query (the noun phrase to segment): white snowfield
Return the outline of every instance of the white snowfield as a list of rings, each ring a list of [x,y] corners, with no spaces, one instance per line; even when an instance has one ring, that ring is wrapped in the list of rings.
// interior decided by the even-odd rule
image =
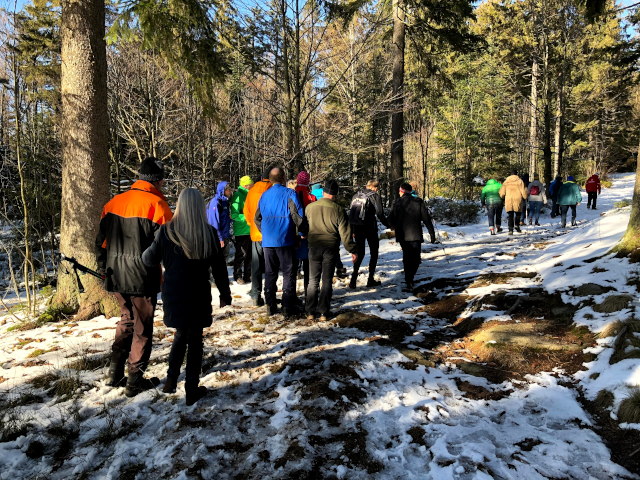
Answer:
[[[16,321],[8,315],[0,329],[0,432],[15,431],[0,443],[0,479],[111,479],[126,478],[189,479],[294,479],[317,478],[360,479],[627,479],[640,477],[614,462],[610,451],[581,402],[581,395],[591,401],[604,387],[615,394],[613,413],[632,388],[640,386],[640,358],[609,364],[614,338],[602,338],[590,351],[598,356],[574,376],[557,370],[496,384],[446,363],[431,368],[415,363],[399,351],[398,343],[421,352],[414,344],[449,329],[450,322],[412,311],[425,304],[417,297],[401,292],[402,268],[400,247],[392,240],[382,240],[378,270],[383,285],[375,290],[364,287],[368,268],[362,268],[358,290],[350,290],[340,281],[334,288],[335,311],[354,310],[410,326],[411,334],[403,340],[385,342],[385,334],[302,320],[286,321],[280,316],[267,317],[264,308],[249,307],[248,286],[231,285],[235,306],[214,310],[214,325],[206,331],[203,383],[211,393],[192,407],[185,407],[182,375],[176,395],[150,391],[128,400],[123,389],[104,386],[105,366],[117,319],[100,317],[81,322],[58,323],[27,331],[7,331]],[[607,253],[624,234],[630,208],[615,209],[614,202],[632,197],[634,174],[620,174],[598,199],[598,210],[586,210],[586,193],[578,211],[578,227],[563,229],[545,213],[539,227],[523,227],[523,234],[490,236],[484,216],[476,226],[438,227],[444,245],[425,244],[416,284],[439,278],[468,278],[491,272],[537,272],[536,278],[512,278],[507,283],[469,289],[469,295],[534,287],[562,293],[564,302],[580,304],[572,289],[589,282],[613,288],[607,293],[592,297],[598,304],[611,294],[627,293],[637,299],[636,287],[626,283],[636,273],[636,267]],[[161,306],[157,312],[150,376],[164,377],[173,331],[163,326]],[[635,308],[604,315],[585,307],[578,310],[573,320],[596,333],[612,322],[635,316]],[[473,400],[457,387],[460,380],[504,395],[498,400]],[[509,320],[508,311],[486,310],[478,313],[485,320]],[[345,266],[350,267],[350,257],[343,251]]]

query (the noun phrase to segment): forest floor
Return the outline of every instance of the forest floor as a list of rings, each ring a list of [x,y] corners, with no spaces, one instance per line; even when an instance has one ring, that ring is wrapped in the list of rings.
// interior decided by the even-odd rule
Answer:
[[[603,191],[596,211],[586,209],[586,199],[578,208],[578,226],[564,229],[545,212],[539,227],[525,226],[522,234],[490,236],[484,217],[479,224],[460,227],[437,226],[444,246],[424,244],[415,296],[401,292],[402,268],[400,246],[392,239],[382,241],[378,272],[383,286],[365,289],[367,269],[362,269],[358,290],[349,290],[341,280],[334,285],[335,319],[324,323],[268,317],[264,308],[249,307],[248,286],[232,285],[235,306],[215,310],[213,326],[206,330],[203,383],[212,392],[193,407],[185,407],[182,376],[176,395],[150,391],[128,400],[121,389],[106,387],[104,377],[116,319],[95,318],[89,321],[53,323],[23,331],[14,316],[0,318],[0,479],[31,478],[304,479],[308,478],[383,479],[640,479],[640,423],[623,423],[618,416],[619,406],[640,384],[640,322],[635,321],[640,275],[637,266],[608,253],[625,231],[630,208],[614,208],[614,203],[632,197],[634,174],[616,175],[612,188]],[[157,312],[150,374],[164,379],[173,330],[163,326],[161,305]]]

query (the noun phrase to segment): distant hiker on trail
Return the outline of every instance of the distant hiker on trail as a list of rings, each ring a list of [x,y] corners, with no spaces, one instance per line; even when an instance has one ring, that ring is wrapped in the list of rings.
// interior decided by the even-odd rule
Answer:
[[[524,226],[529,215],[529,207],[527,203],[527,199],[525,198],[521,205],[521,215],[519,225]],[[524,173],[521,177],[525,188],[528,188],[530,182],[530,178],[528,173]]]
[[[587,193],[588,197],[587,202],[587,209],[591,208],[594,210],[596,209],[597,197],[601,192],[601,186],[599,177],[599,173],[594,173],[587,181],[585,185],[585,189]]]
[[[562,229],[566,227],[567,214],[570,207],[572,214],[571,225],[576,226],[576,206],[582,201],[582,196],[573,176],[568,176],[566,182],[564,182],[558,193],[558,202],[560,209]]]
[[[344,211],[335,201],[339,190],[338,183],[334,180],[329,180],[325,185],[323,198],[314,203],[309,204],[306,209],[306,215],[303,229],[308,232],[310,282],[307,290],[305,307],[308,320],[313,320],[316,314],[320,315],[320,321],[326,321],[330,316],[330,306],[332,295],[332,284],[336,262],[340,254],[339,249],[341,239],[347,251],[352,252],[352,260],[356,262],[356,244],[353,242],[351,228]],[[320,290],[320,282],[322,278],[322,286]]]
[[[349,211],[349,219],[357,247],[357,259],[354,263],[353,270],[349,285],[351,289],[356,289],[358,273],[365,254],[365,241],[369,246],[370,257],[368,279],[366,286],[371,287],[378,286],[382,283],[374,278],[377,264],[379,248],[378,219],[385,227],[389,228],[389,222],[385,215],[380,195],[378,194],[379,180],[369,180],[365,187],[356,193],[352,198]]]
[[[262,247],[262,234],[255,223],[255,215],[259,201],[264,192],[271,188],[272,184],[268,179],[271,168],[267,168],[263,174],[262,179],[254,184],[247,194],[243,211],[245,218],[250,228],[250,237],[252,241],[251,282],[252,285],[250,293],[254,306],[260,306],[264,305],[264,301],[262,297],[263,277],[265,269],[263,248]]]
[[[233,231],[235,239],[234,273],[233,278],[239,284],[245,284],[251,282],[251,245],[250,228],[243,213],[247,195],[253,184],[251,177],[247,175],[240,179],[239,186],[232,196],[230,202],[230,215],[233,222]]]
[[[556,217],[556,216],[560,215],[560,209],[558,203],[558,194],[560,189],[563,184],[562,179],[559,175],[549,184],[549,195],[552,201],[551,219]]]
[[[231,221],[229,203],[229,199],[232,193],[232,189],[227,181],[222,181],[217,184],[216,194],[209,203],[207,210],[207,217],[209,224],[215,228],[221,246],[224,250],[224,257],[226,262],[231,236]]]
[[[311,194],[309,185],[310,181],[310,177],[309,173],[305,171],[300,171],[296,180],[297,185],[295,188],[296,194],[304,212],[307,206],[317,200],[315,196]],[[296,266],[296,274],[301,265],[302,267],[304,279],[304,295],[306,296],[309,279],[309,251],[307,237],[301,237],[296,252],[297,261]]]
[[[405,272],[405,286],[402,291],[413,292],[415,275],[421,262],[421,243],[423,243],[422,222],[429,231],[431,243],[436,243],[435,229],[425,202],[421,199],[411,195],[413,189],[410,184],[404,183],[399,188],[400,197],[394,203],[388,219],[390,224],[395,228],[396,238],[401,246],[403,254],[403,264]]]
[[[173,219],[159,230],[152,245],[143,253],[142,260],[147,267],[152,268],[162,263],[164,267],[162,294],[165,326],[176,329],[169,357],[167,376],[163,389],[164,393],[175,393],[181,368],[186,352],[187,358],[185,382],[186,404],[192,405],[207,393],[207,389],[199,384],[203,353],[203,329],[212,325],[211,286],[209,281],[211,269],[220,297],[220,307],[230,305],[232,300],[223,250],[215,229],[209,225],[205,213],[204,199],[197,189],[187,187],[180,193]]]
[[[514,227],[517,232],[521,232],[520,226],[521,222],[521,210],[523,202],[525,202],[527,197],[527,191],[521,178],[520,178],[514,170],[511,175],[505,179],[499,191],[500,197],[504,199],[504,204],[508,217],[508,221],[509,235],[513,235]]]
[[[139,180],[132,185],[130,190],[115,196],[104,206],[96,242],[98,267],[106,274],[105,287],[107,291],[112,292],[120,305],[121,319],[116,326],[115,339],[113,345],[107,385],[114,387],[126,385],[125,395],[131,397],[160,383],[156,377],[148,379],[143,376],[148,364],[152,348],[154,310],[161,280],[161,271],[159,267],[149,268],[142,263],[141,257],[146,248],[152,244],[156,231],[173,216],[166,199],[161,192],[164,176],[163,164],[154,157],[148,157],[141,164],[139,170]],[[128,360],[128,380],[124,375],[124,366]]]
[[[496,179],[489,179],[481,192],[481,205],[486,208],[488,219],[490,234],[493,235],[502,231],[501,225],[503,204],[502,199],[499,193],[502,186]]]
[[[538,174],[534,174],[534,181],[530,183],[527,189],[530,212],[529,221],[529,225],[531,225],[533,220],[536,226],[539,226],[539,220],[540,214],[543,204],[546,204],[547,200],[545,189],[544,185],[540,182]]]
[[[296,291],[295,249],[296,241],[296,227],[302,223],[303,217],[302,207],[295,192],[285,186],[285,174],[282,168],[273,168],[269,175],[269,180],[274,185],[261,196],[255,216],[255,223],[262,233],[262,245],[264,253],[265,269],[265,298],[268,314],[272,315],[278,312],[276,303],[277,281],[279,270],[283,275],[283,285],[282,304],[284,317],[291,317],[298,314]]]

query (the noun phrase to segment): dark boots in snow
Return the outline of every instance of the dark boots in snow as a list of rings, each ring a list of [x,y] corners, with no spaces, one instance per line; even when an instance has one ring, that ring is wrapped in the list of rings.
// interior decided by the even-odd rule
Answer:
[[[156,377],[144,378],[142,370],[129,375],[126,386],[125,391],[125,395],[128,397],[133,397],[142,392],[152,389],[156,387],[160,384],[160,380]]]
[[[107,386],[114,387],[122,387],[126,385],[127,379],[124,374],[126,360],[128,355],[126,355],[122,352],[112,352],[111,362],[109,368],[107,380]]]
[[[207,387],[201,386],[196,386],[194,387],[185,387],[186,395],[186,406],[190,406],[194,404],[203,397],[207,395],[208,391]]]

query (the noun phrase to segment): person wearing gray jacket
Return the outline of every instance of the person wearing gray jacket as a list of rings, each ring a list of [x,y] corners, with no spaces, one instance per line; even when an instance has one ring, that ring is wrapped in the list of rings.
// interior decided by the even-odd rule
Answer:
[[[529,220],[529,225],[531,225],[533,220],[536,226],[539,226],[539,219],[542,206],[547,203],[546,190],[544,183],[540,182],[538,174],[534,174],[534,180],[529,185],[527,189],[528,199],[530,211]]]

